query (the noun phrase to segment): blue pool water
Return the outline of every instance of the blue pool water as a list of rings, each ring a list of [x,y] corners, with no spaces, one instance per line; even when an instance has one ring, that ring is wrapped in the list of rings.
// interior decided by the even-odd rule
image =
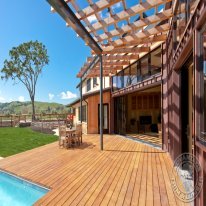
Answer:
[[[49,190],[47,189],[31,183],[22,179],[16,177],[7,173],[0,171],[0,205],[3,206],[30,206],[47,193]]]

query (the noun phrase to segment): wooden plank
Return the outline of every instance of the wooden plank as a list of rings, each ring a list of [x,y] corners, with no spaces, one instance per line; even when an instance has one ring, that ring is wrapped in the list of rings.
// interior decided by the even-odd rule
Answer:
[[[89,17],[90,16],[94,15],[94,14],[99,12],[119,2],[120,1],[122,0],[109,0],[111,1],[104,0],[100,0],[98,1],[91,6],[89,6],[83,9],[82,11],[84,12],[84,16],[79,18],[81,20],[82,20]],[[76,15],[78,16],[78,12],[79,14],[78,10]]]
[[[47,194],[35,203],[35,205],[112,205],[185,205],[173,193],[170,182],[170,178],[172,167],[172,162],[168,155],[164,152],[143,144],[121,137],[114,135],[104,135],[105,150],[101,152],[98,147],[99,141],[99,135],[88,135],[83,137],[84,143],[80,148],[68,149],[59,149],[57,142],[47,145],[0,160],[0,169],[5,170],[41,185],[52,188]]]
[[[161,34],[163,35],[160,35],[152,37],[145,38],[137,40],[136,40],[129,42],[125,42],[119,43],[119,44],[114,47],[116,48],[124,48],[130,46],[136,46],[140,44],[148,44],[156,42],[162,42],[166,40],[167,36],[166,34]]]

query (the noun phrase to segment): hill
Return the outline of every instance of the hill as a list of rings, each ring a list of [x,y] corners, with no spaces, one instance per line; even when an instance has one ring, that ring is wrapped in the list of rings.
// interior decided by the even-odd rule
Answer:
[[[30,101],[25,102],[13,101],[14,102],[6,103],[0,103],[0,114],[31,114],[32,110],[32,106]],[[68,108],[64,105],[58,103],[40,102],[35,102],[36,113],[60,113],[67,112],[68,110]]]

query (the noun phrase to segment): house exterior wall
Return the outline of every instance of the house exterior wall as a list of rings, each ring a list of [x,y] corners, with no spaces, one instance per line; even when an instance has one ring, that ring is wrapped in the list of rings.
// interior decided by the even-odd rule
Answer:
[[[87,101],[88,101],[88,133],[91,134],[95,134],[99,133],[98,130],[98,106],[100,102],[100,98],[99,94],[95,94],[97,95],[93,95],[89,97],[88,97]],[[109,91],[103,93],[103,104],[106,104],[106,102],[109,106],[109,118],[111,113],[110,107],[111,95],[111,92]],[[109,134],[111,130],[111,126],[109,126]],[[110,125],[110,119],[109,121],[109,125]]]
[[[184,109],[184,105],[181,104],[182,100],[181,90],[184,85],[181,81],[181,75],[183,75],[183,66],[191,54],[193,54],[192,58],[193,60],[193,66],[192,70],[188,71],[189,76],[188,80],[190,85],[188,87],[188,95],[190,99],[188,106],[192,111],[189,111],[189,128],[190,132],[189,136],[193,137],[194,146],[193,153],[198,160],[201,166],[201,171],[197,174],[203,176],[203,187],[200,193],[195,200],[195,205],[206,205],[206,145],[201,143],[199,140],[202,130],[201,126],[203,118],[203,96],[201,87],[205,83],[202,77],[203,69],[203,60],[201,52],[201,48],[204,44],[200,41],[201,39],[200,32],[205,24],[206,14],[206,2],[204,0],[196,1],[195,0],[196,6],[185,23],[184,30],[179,37],[177,33],[178,25],[176,16],[174,16],[171,25],[171,29],[165,44],[163,46],[163,83],[162,88],[163,92],[163,114],[162,118],[163,126],[163,146],[164,150],[168,151],[174,161],[178,155],[182,154],[182,143],[183,139],[182,135],[183,125],[181,125],[182,113],[180,112]],[[178,10],[175,7],[174,10]],[[190,87],[192,83],[193,87]]]
[[[87,89],[87,80],[89,79],[85,79],[85,80],[82,85],[82,93],[83,95],[91,92],[99,91],[100,89],[100,78],[98,77],[96,77],[97,81],[96,83],[98,84],[94,85],[94,78],[90,78],[91,82],[91,88],[88,92]],[[110,77],[103,77],[103,89],[109,88],[110,86]]]
[[[82,105],[85,106],[86,106],[86,117],[87,115],[86,121],[84,121],[82,122],[83,132],[85,134],[95,134],[99,133],[98,128],[98,106],[100,101],[100,97],[99,92],[95,92],[95,93],[89,95],[85,98],[83,98]],[[113,124],[110,119],[111,115],[112,117],[111,104],[111,93],[110,89],[107,89],[107,90],[103,92],[103,104],[108,104],[109,108],[109,112],[108,116],[109,120],[109,133],[112,133],[112,127],[111,125]],[[79,102],[71,106],[75,109],[75,114],[73,119],[74,125],[81,123],[79,120],[80,119],[79,116],[80,102]]]

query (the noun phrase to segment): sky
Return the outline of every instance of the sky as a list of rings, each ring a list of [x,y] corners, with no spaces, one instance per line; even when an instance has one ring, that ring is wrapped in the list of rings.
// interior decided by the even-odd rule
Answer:
[[[35,100],[37,101],[56,102],[64,104],[68,104],[79,96],[79,92],[76,88],[76,86],[79,82],[79,80],[76,76],[90,54],[90,47],[86,46],[82,39],[77,37],[76,33],[71,28],[67,27],[65,21],[56,13],[52,13],[50,10],[50,6],[46,0],[0,0],[0,6],[1,10],[0,15],[0,26],[1,30],[0,35],[0,70],[2,69],[4,60],[8,58],[9,50],[25,42],[38,40],[44,44],[47,48],[50,61],[48,66],[44,67],[43,71],[38,80]],[[27,89],[21,83],[15,84],[10,80],[6,82],[0,79],[0,102],[23,101],[30,101]],[[120,2],[118,2],[111,7],[114,13],[120,12],[123,8]],[[88,1],[84,0],[76,0],[82,9],[88,6]],[[108,17],[109,11],[105,9],[99,13],[103,19],[104,18]],[[132,0],[127,0],[127,7],[135,6],[137,2]],[[93,15],[88,18],[91,23],[95,23],[97,21],[96,17]],[[118,26],[122,26],[126,23],[123,21],[118,22]],[[138,18],[139,14],[131,18],[131,21]],[[148,11],[150,14],[156,10],[153,9]],[[159,11],[162,7],[161,5],[158,9]],[[95,2],[98,0],[92,0]]]
[[[37,0],[0,0],[0,6],[1,10],[0,15],[0,26],[1,30],[0,35],[0,70],[2,69],[4,60],[9,57],[9,50],[13,47],[25,42],[38,40],[46,46],[50,62],[48,66],[44,67],[43,71],[38,80],[36,92],[36,101],[56,102],[64,104],[67,104],[79,96],[79,92],[76,88],[76,85],[80,82],[76,75],[84,63],[86,59],[90,54],[90,48],[85,45],[83,41],[79,38],[71,28],[66,27],[65,21],[56,13],[50,13],[50,6],[47,1]],[[30,101],[27,89],[20,83],[15,84],[10,80],[6,81],[0,79],[0,102],[21,101]]]

